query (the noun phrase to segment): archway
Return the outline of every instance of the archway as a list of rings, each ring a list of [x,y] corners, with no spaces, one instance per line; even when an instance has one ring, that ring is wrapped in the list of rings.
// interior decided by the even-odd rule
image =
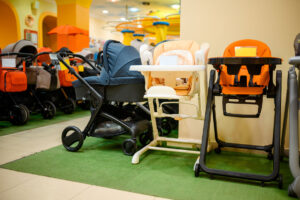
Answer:
[[[20,37],[19,27],[18,18],[14,9],[10,4],[0,0],[0,20],[0,25],[1,29],[0,34],[0,48],[2,48],[2,49],[8,45],[8,44],[16,42]]]
[[[47,34],[49,31],[57,26],[57,17],[49,15],[48,15],[44,17],[42,23],[42,46],[44,47],[48,47],[55,51],[57,50],[57,39],[56,34],[49,35]]]

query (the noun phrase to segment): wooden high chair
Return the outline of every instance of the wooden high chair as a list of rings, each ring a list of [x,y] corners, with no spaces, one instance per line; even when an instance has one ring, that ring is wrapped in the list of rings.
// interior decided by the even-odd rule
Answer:
[[[203,120],[206,102],[207,93],[206,72],[207,56],[209,49],[209,44],[205,43],[200,46],[195,41],[171,41],[163,43],[156,47],[153,54],[141,46],[141,57],[143,65],[135,66],[131,66],[130,70],[140,71],[145,76],[145,83],[146,93],[144,97],[148,99],[151,114],[151,118],[153,130],[153,140],[147,145],[139,151],[135,153],[132,159],[132,163],[135,164],[139,163],[139,159],[142,154],[149,150],[156,150],[188,153],[195,154],[199,154],[199,151],[189,150],[172,147],[162,147],[163,142],[182,145],[183,144],[192,147],[200,147],[201,143],[201,140],[192,138],[182,138],[180,131],[177,138],[161,137],[158,132],[156,118],[169,117],[178,120],[190,118],[194,119]],[[194,107],[196,111],[194,115],[180,114],[182,113],[170,114],[164,113],[163,106],[167,104],[188,104]],[[190,100],[195,96],[197,96],[197,103],[192,103]],[[165,100],[178,100],[178,102],[169,102]]]

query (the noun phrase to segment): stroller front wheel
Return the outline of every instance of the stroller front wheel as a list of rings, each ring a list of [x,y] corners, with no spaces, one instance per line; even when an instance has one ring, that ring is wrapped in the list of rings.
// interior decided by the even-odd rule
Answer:
[[[78,151],[81,147],[83,144],[85,138],[83,134],[78,127],[72,126],[68,126],[63,130],[62,135],[61,137],[63,146],[69,151],[74,152]]]
[[[132,139],[127,139],[123,142],[122,147],[123,151],[125,155],[131,156],[136,152],[137,148],[136,141]]]
[[[43,108],[42,115],[44,119],[51,119],[55,116],[56,112],[56,108],[54,104],[50,101],[45,101],[43,104]]]

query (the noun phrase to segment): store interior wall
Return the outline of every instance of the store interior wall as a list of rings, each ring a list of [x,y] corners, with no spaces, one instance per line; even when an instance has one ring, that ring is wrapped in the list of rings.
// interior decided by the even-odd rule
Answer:
[[[232,42],[242,39],[256,39],[264,42],[269,46],[274,57],[279,57],[283,59],[283,64],[276,68],[283,71],[282,81],[283,85],[282,96],[282,111],[281,120],[283,116],[287,84],[287,74],[289,67],[288,61],[290,57],[294,56],[293,42],[296,34],[300,32],[300,11],[300,0],[263,0],[225,0],[196,0],[183,0],[181,3],[181,39],[195,40],[199,43],[206,42],[210,43],[211,49],[209,53],[209,57],[222,56],[225,48]],[[216,99],[218,130],[221,138],[226,141],[262,145],[272,143],[274,107],[273,99],[264,99],[262,113],[259,119],[247,119],[227,117],[223,117],[221,97],[217,97]],[[188,120],[182,122],[181,130],[187,134],[197,135],[197,137],[201,138],[203,127],[202,121]],[[243,108],[236,106],[234,112],[250,112],[249,107]],[[213,140],[213,128],[211,123],[210,132]],[[190,109],[183,106],[181,109],[188,110]],[[209,66],[207,74],[213,67]],[[288,138],[286,141],[286,148],[288,145]]]
[[[19,20],[13,10],[9,2],[4,1],[0,1],[0,27],[2,27],[0,33],[0,43],[0,48],[4,48],[6,45],[14,42],[18,40],[19,35],[19,25],[17,20]]]
[[[49,35],[48,32],[57,26],[57,17],[51,16],[47,16],[43,19],[42,26],[43,26],[42,28],[43,34],[42,32],[43,38],[43,47],[47,47],[50,48],[55,51],[57,50],[57,38],[56,34],[53,34]]]
[[[102,27],[106,25],[106,22],[97,18],[92,17],[91,16],[89,21],[90,23],[89,27],[90,35],[91,38],[104,39],[109,39],[121,41],[123,40],[123,37],[121,33],[119,32],[112,32],[109,30],[102,29],[104,28]]]

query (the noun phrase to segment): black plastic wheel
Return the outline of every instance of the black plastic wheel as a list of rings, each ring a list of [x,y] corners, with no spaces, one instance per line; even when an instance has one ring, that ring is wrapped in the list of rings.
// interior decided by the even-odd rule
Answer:
[[[221,152],[221,148],[220,147],[216,147],[218,148],[214,149],[215,153],[220,154]]]
[[[278,179],[278,188],[281,189],[283,188],[283,178],[282,174],[279,174]]]
[[[19,104],[20,105],[15,105],[10,109],[9,114],[9,118],[11,123],[15,125],[22,125],[26,124],[29,119],[30,113],[28,109],[25,105]]]
[[[76,107],[76,103],[74,99],[70,98],[66,98],[68,99],[65,99],[62,106],[61,105],[61,110],[66,114],[71,114],[75,111]]]
[[[44,119],[51,119],[55,116],[56,112],[56,106],[50,101],[47,101],[43,102],[43,108],[42,115]]]
[[[152,130],[148,130],[144,132],[139,135],[139,140],[142,145],[142,146],[146,146],[148,144],[153,140],[153,135]]]
[[[269,152],[267,156],[267,159],[272,160],[273,160],[273,156],[272,152]]]
[[[194,173],[195,177],[199,177],[200,171],[200,166],[201,165],[197,164],[196,163]]]
[[[69,151],[74,152],[78,151],[81,147],[84,141],[84,136],[80,130],[80,129],[74,126],[67,126],[63,131],[61,137],[63,146]]]
[[[162,120],[160,124],[161,134],[161,136],[166,136],[170,134],[172,130],[172,128],[171,121],[167,118],[163,118],[160,120]]]
[[[132,139],[127,139],[123,142],[122,147],[123,151],[125,155],[132,156],[136,151],[137,150],[136,141],[135,141]]]

